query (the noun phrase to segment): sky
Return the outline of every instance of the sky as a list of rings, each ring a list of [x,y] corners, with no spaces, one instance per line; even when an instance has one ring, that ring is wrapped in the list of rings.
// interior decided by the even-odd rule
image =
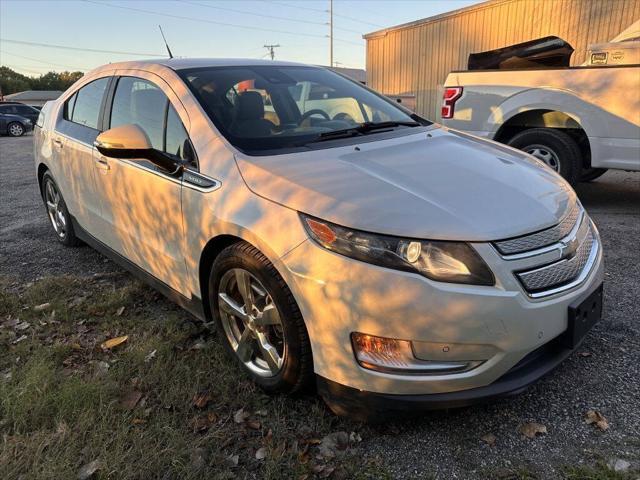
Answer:
[[[85,71],[108,62],[166,56],[166,51],[158,27],[160,23],[175,57],[221,57],[266,58],[268,52],[264,44],[280,44],[275,50],[275,59],[322,65],[329,65],[329,0],[91,0],[0,0],[0,63],[26,75],[36,75],[50,71],[78,70]],[[337,66],[365,68],[365,43],[362,34],[476,4],[478,0],[334,0],[334,60]],[[111,53],[55,48],[51,46],[59,46],[90,50],[107,50]],[[30,45],[14,42],[28,42],[42,45]]]

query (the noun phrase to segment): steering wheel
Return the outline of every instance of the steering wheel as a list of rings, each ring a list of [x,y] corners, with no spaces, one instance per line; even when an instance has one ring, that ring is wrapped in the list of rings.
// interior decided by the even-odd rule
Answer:
[[[333,120],[337,120],[355,123],[353,118],[352,117],[352,116],[347,113],[343,112],[341,112],[336,114],[333,118]]]
[[[300,125],[314,115],[318,115],[322,116],[326,120],[331,120],[330,116],[324,111],[320,109],[313,109],[304,113],[301,118],[299,124]]]

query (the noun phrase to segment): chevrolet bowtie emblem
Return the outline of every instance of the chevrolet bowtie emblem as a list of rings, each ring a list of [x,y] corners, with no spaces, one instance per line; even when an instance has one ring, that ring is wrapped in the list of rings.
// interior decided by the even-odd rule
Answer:
[[[577,238],[575,238],[568,240],[562,240],[559,247],[561,258],[565,258],[569,259],[575,256],[578,247],[578,243]]]

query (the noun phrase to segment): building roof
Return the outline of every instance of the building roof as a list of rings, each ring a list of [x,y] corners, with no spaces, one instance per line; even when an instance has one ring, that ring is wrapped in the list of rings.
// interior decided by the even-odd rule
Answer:
[[[386,35],[389,32],[413,27],[427,23],[436,22],[448,17],[457,15],[494,6],[501,3],[511,2],[514,0],[488,0],[477,4],[447,12],[437,15],[386,28],[372,32],[363,35],[364,40],[365,39],[373,38]]]
[[[332,68],[328,67],[324,68],[329,68],[337,73],[339,73],[359,82],[364,83],[366,82],[366,70],[362,69],[342,67],[334,67]]]
[[[6,101],[16,101],[20,102],[31,101],[45,101],[54,100],[58,98],[64,92],[60,91],[50,91],[46,90],[42,91],[38,90],[29,90],[27,91],[19,92],[3,96]]]

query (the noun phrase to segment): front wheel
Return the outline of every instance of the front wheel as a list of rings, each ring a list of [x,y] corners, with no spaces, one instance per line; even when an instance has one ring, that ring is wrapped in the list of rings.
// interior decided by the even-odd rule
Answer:
[[[547,128],[534,128],[517,133],[507,144],[521,150],[533,156],[542,161],[568,181],[572,185],[579,181],[581,173],[581,152],[576,142],[567,134],[559,130]]]
[[[17,137],[24,135],[25,131],[25,129],[23,125],[17,122],[12,122],[14,123],[10,123],[7,127],[7,131],[10,136]]]
[[[261,388],[270,393],[293,393],[304,389],[310,385],[313,375],[311,349],[304,321],[291,292],[275,268],[261,252],[247,242],[239,242],[223,250],[214,262],[209,279],[209,300],[219,333],[226,348],[246,372]]]

